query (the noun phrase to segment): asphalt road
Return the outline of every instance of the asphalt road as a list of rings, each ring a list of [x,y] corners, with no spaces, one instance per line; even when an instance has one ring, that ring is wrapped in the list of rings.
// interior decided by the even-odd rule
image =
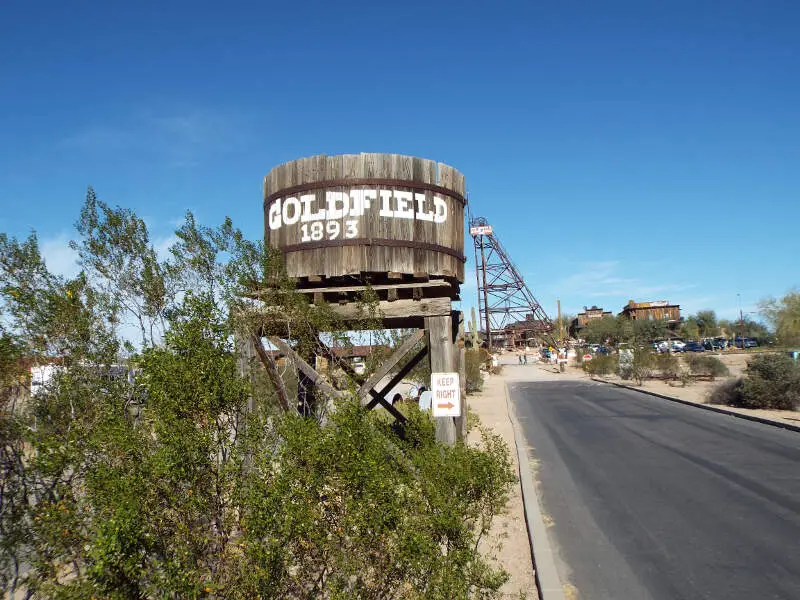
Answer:
[[[509,384],[511,399],[535,461],[544,513],[553,523],[549,530],[562,579],[577,587],[580,600],[800,599],[800,434],[675,403],[600,383],[574,382],[517,382]]]

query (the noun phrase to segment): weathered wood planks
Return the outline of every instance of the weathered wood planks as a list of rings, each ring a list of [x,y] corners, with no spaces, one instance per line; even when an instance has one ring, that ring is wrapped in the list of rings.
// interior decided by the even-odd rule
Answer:
[[[452,167],[426,159],[393,154],[362,153],[357,155],[315,156],[292,161],[273,168],[264,179],[265,240],[269,245],[284,251],[288,276],[299,278],[323,277],[329,279],[395,272],[411,277],[420,275],[448,278],[457,284],[464,281],[464,218],[465,188],[463,175]]]

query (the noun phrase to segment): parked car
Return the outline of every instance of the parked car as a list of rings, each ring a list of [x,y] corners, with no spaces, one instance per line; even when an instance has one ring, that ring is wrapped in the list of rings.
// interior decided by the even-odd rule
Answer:
[[[609,355],[613,352],[610,348],[603,346],[598,346],[595,351],[596,354],[601,355]]]
[[[680,352],[684,351],[685,343],[681,341],[677,340],[674,340],[669,343],[670,345],[670,351],[673,352]]]
[[[685,343],[685,344],[682,350],[684,352],[704,352],[705,349],[702,343],[692,341]]]
[[[706,350],[724,350],[726,346],[726,342],[722,340],[712,339],[703,340],[702,344]]]
[[[738,348],[754,348],[759,346],[757,340],[750,338],[737,338],[735,341],[735,346]]]

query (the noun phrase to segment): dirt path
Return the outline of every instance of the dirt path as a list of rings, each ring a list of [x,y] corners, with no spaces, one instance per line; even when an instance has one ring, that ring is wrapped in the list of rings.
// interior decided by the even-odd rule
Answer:
[[[502,598],[513,599],[525,598],[533,600],[538,597],[520,487],[516,484],[512,491],[506,512],[495,519],[490,535],[483,548],[493,553],[497,561],[510,575],[510,579],[502,588]],[[470,410],[477,414],[482,424],[502,436],[508,445],[515,469],[519,469],[515,447],[513,428],[508,414],[505,393],[506,376],[486,376],[483,391],[467,397]]]

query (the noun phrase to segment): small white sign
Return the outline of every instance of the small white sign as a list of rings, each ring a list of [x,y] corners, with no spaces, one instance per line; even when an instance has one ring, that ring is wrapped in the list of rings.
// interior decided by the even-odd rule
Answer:
[[[432,393],[429,389],[420,394],[418,402],[420,410],[424,410],[431,411],[431,405]]]
[[[492,235],[493,231],[492,226],[474,226],[470,228],[470,235],[474,237],[480,235]]]
[[[461,407],[459,373],[455,372],[445,372],[443,373],[432,373],[431,378],[432,406],[433,417],[457,417],[461,416]]]

